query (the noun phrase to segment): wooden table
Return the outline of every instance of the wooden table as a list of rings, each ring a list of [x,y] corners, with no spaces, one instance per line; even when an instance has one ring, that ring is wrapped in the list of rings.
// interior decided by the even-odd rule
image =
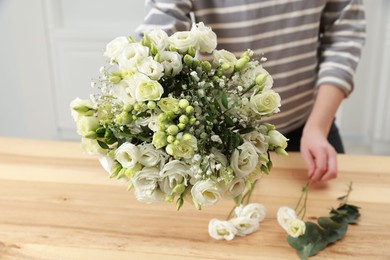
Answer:
[[[306,182],[305,166],[299,155],[293,153],[286,157],[273,156],[274,168],[270,175],[264,177],[256,187],[251,201],[263,203],[267,209],[267,218],[262,222],[259,231],[245,237],[238,237],[231,241],[216,241],[209,237],[207,228],[210,218],[224,219],[234,204],[230,201],[222,201],[215,206],[198,211],[186,203],[180,211],[176,213],[174,204],[163,204],[149,205],[136,201],[132,192],[126,192],[126,184],[108,177],[95,158],[83,154],[77,142],[38,141],[7,138],[0,138],[0,259],[110,259],[300,259],[286,241],[286,235],[276,222],[276,210],[283,205],[294,207],[299,197],[301,188]],[[353,181],[353,191],[348,202],[361,206],[362,215],[358,225],[350,227],[346,237],[317,255],[316,259],[390,259],[390,157],[339,155],[339,178],[310,189],[307,217],[327,215],[330,208],[338,206],[337,197],[346,193],[348,182]]]

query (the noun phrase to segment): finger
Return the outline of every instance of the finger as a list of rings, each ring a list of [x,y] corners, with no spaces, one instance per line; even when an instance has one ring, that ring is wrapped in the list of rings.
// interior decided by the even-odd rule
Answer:
[[[324,173],[326,173],[326,172],[328,168],[328,156],[326,150],[327,149],[319,149],[315,155],[315,169],[313,174],[311,178],[311,182],[309,183],[313,183],[319,181]]]
[[[314,172],[315,166],[314,158],[309,149],[304,149],[301,151],[301,155],[305,162],[306,162],[308,169],[308,176],[310,179]]]
[[[325,174],[321,177],[320,181],[324,181],[338,177],[337,176],[337,153],[333,150],[335,149],[330,149],[328,153],[328,168]]]

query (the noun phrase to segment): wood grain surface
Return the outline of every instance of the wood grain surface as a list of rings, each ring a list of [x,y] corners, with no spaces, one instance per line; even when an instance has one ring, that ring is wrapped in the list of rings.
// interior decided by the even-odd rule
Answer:
[[[210,218],[225,219],[234,204],[226,199],[211,207],[205,207],[199,212],[189,202],[177,213],[174,204],[145,204],[135,200],[133,193],[126,191],[126,183],[108,177],[96,158],[83,154],[77,142],[25,140],[2,137],[0,141],[0,259],[64,259],[229,259],[300,259],[286,241],[286,233],[277,225],[276,212],[280,206],[294,207],[306,180],[306,167],[299,154],[292,153],[287,157],[273,155],[274,167],[270,175],[262,178],[252,196],[252,201],[264,204],[267,210],[267,216],[257,232],[245,237],[237,237],[231,241],[216,241],[209,237],[207,228]],[[337,197],[346,193],[349,182],[354,181],[349,203],[361,206],[361,217],[358,225],[350,226],[346,237],[318,254],[314,259],[390,259],[390,157],[339,155],[339,175],[337,179],[310,188],[307,218],[314,221],[316,217],[328,215],[330,208],[338,206]]]

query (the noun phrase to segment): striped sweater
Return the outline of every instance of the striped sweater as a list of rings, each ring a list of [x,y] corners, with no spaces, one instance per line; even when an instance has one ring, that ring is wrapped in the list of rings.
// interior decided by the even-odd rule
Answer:
[[[365,24],[363,4],[358,0],[226,0],[146,0],[146,7],[147,12],[143,24],[138,27],[136,33],[140,34],[151,29],[160,28],[171,34],[176,31],[189,30],[193,22],[204,22],[206,26],[211,27],[218,37],[218,44],[217,49],[225,49],[234,53],[238,56],[247,49],[251,49],[256,53],[262,53],[268,60],[264,65],[274,79],[274,89],[281,95],[282,101],[281,112],[271,117],[269,121],[277,126],[282,133],[287,133],[303,125],[306,121],[313,105],[317,87],[325,83],[332,84],[340,88],[348,96],[353,89],[353,75],[359,59],[365,36]]]

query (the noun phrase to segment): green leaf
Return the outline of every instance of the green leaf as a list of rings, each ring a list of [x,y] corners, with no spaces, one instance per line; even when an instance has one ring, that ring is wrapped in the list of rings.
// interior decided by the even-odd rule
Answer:
[[[222,113],[222,109],[220,105],[216,99],[214,99],[213,102],[215,107],[219,113]]]
[[[224,120],[228,127],[229,126],[230,127],[235,125],[234,121],[228,116],[225,114],[224,116]]]
[[[334,221],[329,217],[319,217],[317,220],[318,223],[322,228],[327,229],[337,229],[341,227],[342,225],[343,224]]]
[[[222,93],[221,100],[221,102],[223,106],[227,109],[229,109],[227,95],[225,91]]]
[[[244,128],[240,130],[239,131],[239,132],[241,135],[249,133],[255,130],[255,128],[253,127],[246,127],[248,128]]]
[[[97,142],[101,148],[105,149],[109,149],[109,146],[105,143],[103,141],[97,140]]]

